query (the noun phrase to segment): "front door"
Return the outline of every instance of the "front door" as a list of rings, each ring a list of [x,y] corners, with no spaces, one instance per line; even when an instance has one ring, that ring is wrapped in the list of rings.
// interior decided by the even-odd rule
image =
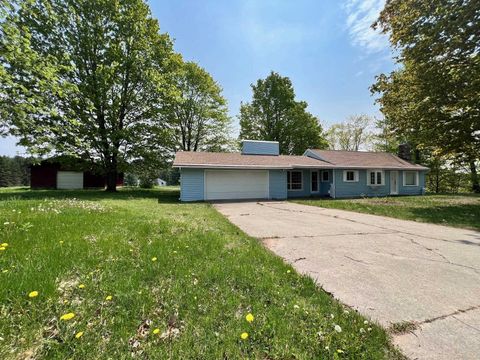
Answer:
[[[398,171],[390,171],[390,194],[393,195],[398,195]]]

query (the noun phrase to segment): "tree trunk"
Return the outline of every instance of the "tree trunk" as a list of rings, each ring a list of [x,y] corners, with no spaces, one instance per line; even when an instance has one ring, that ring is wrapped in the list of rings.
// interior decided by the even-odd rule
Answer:
[[[109,192],[117,192],[116,187],[117,179],[118,175],[117,162],[116,156],[112,156],[111,160],[108,165],[107,167],[106,176],[106,191]]]
[[[472,186],[472,191],[475,193],[480,193],[480,187],[479,178],[476,167],[475,160],[471,160],[470,163],[471,178]]]

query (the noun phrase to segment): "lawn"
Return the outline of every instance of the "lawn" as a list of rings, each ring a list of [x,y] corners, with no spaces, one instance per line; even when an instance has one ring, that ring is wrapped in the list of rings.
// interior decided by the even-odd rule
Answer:
[[[433,223],[469,229],[480,230],[480,196],[471,194],[465,194],[461,195],[434,195],[395,197],[375,198],[349,199],[309,199],[295,200],[295,202],[315,206],[355,211],[365,213],[380,215],[415,221]]]
[[[280,259],[264,249],[258,241],[247,236],[206,203],[184,204],[178,203],[178,189],[165,188],[161,190],[124,190],[114,195],[99,191],[31,191],[27,189],[8,189],[0,191],[0,244],[0,265],[0,359],[18,358],[79,359],[93,358],[208,359],[232,359],[243,358],[276,359],[348,358],[365,359],[402,358],[390,344],[389,336],[383,329],[342,305],[316,286],[310,278],[298,274]],[[246,317],[250,312],[254,318],[250,323]],[[249,334],[245,340],[240,337],[243,333]]]

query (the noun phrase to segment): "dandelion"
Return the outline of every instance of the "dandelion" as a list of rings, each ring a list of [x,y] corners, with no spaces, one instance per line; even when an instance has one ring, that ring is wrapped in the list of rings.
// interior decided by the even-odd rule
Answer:
[[[80,289],[84,289],[86,286],[83,284],[81,284],[77,287]]]
[[[84,332],[82,331],[78,332],[77,332],[75,336],[76,339],[78,339],[83,336]]]
[[[364,328],[360,328],[359,332],[362,334],[366,333],[365,332],[365,329]]]
[[[286,272],[287,274],[291,273],[291,270],[287,270]]]
[[[367,327],[367,331],[371,332],[372,330],[373,329],[369,327],[368,329]]]
[[[112,300],[112,296],[110,295],[109,295],[104,299],[107,301],[111,301]]]
[[[337,349],[337,353],[343,353],[345,352],[341,349]]]
[[[367,325],[368,323],[368,321],[366,320],[364,320],[364,324]]]
[[[157,261],[157,257],[152,257],[151,261],[153,262]]]
[[[240,336],[242,340],[244,340],[248,339],[249,335],[247,332],[243,332]]]
[[[4,269],[3,271],[2,269],[2,273],[8,273],[9,270],[8,269]]]
[[[152,333],[155,334],[155,335],[160,333],[160,329],[159,328],[155,328]]]
[[[246,315],[246,321],[250,323],[254,321],[254,316],[250,313]]]
[[[6,249],[6,247],[0,246],[0,251],[5,251]]]
[[[37,297],[39,294],[39,292],[37,291],[31,291],[28,295],[28,297],[33,298]]]
[[[336,332],[341,333],[342,332],[342,328],[338,325],[335,325],[334,328]]]
[[[75,317],[75,314],[73,313],[68,313],[63,315],[60,317],[60,321],[61,320],[67,321],[70,320]]]
[[[299,309],[300,308],[299,305],[295,304],[293,307],[295,308],[293,309]]]
[[[5,248],[9,246],[9,244],[7,243],[4,243],[0,244],[1,247],[5,247]]]
[[[64,242],[65,241],[61,240],[60,239],[59,244],[63,244]]]

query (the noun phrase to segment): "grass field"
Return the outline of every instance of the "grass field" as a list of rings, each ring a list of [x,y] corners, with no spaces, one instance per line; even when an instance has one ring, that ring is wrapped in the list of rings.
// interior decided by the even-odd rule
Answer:
[[[395,197],[375,198],[349,199],[344,200],[336,199],[313,199],[295,200],[295,202],[310,205],[328,208],[333,208],[386,216],[415,221],[433,223],[476,230],[480,230],[480,196],[471,194],[463,195],[434,195]]]
[[[255,240],[245,235],[207,204],[179,204],[177,188],[158,190],[124,190],[114,195],[98,191],[30,191],[26,189],[8,189],[0,191],[0,244],[0,272],[0,359],[35,358],[62,359],[122,358],[177,359],[235,359],[239,358],[280,359],[344,358],[367,359],[402,358],[390,344],[388,335],[383,329],[367,321],[353,310],[344,307],[315,285],[313,281],[294,272],[292,268],[266,250]],[[255,317],[251,323],[245,318],[250,312]],[[249,335],[242,340],[243,332]]]

